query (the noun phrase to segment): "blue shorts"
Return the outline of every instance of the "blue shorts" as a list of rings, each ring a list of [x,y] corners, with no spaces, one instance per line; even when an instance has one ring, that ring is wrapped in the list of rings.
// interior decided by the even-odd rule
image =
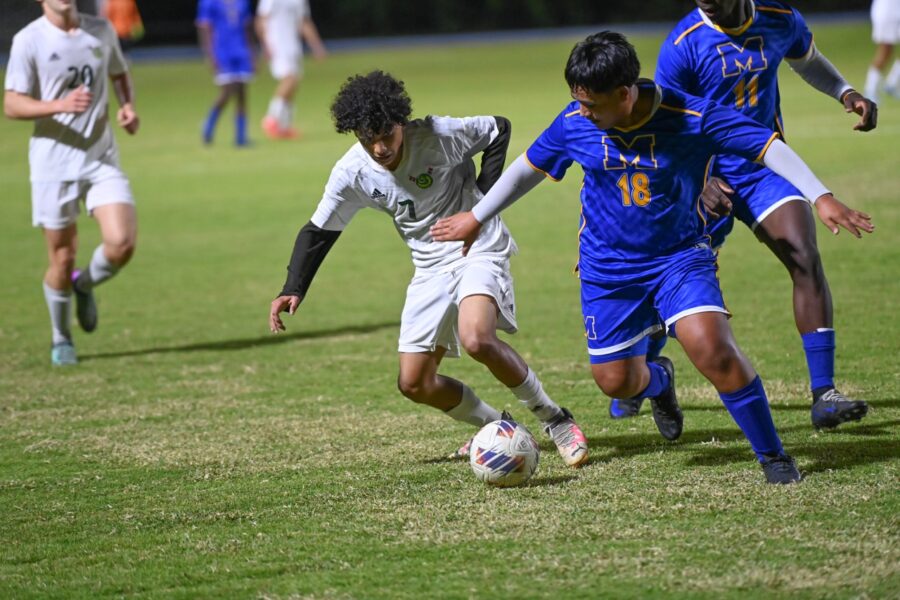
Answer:
[[[733,202],[732,216],[717,219],[707,218],[707,232],[711,237],[712,248],[718,248],[724,243],[725,238],[732,230],[735,217],[744,222],[753,232],[768,215],[787,202],[806,199],[799,190],[783,178],[762,165],[746,161],[736,166],[733,165],[734,157],[727,157],[727,162],[720,164],[717,158],[710,171],[710,175],[722,178],[736,191],[731,197]]]
[[[715,254],[706,244],[698,244],[662,259],[640,275],[628,281],[581,281],[581,298],[590,363],[603,363],[646,354],[649,335],[664,328],[670,331],[676,321],[688,315],[705,312],[719,312],[727,314],[716,273],[717,267]]]
[[[216,64],[217,68],[214,80],[217,85],[224,85],[239,82],[248,82],[253,78],[254,71],[251,59],[249,54],[240,53],[220,56],[216,56]]]

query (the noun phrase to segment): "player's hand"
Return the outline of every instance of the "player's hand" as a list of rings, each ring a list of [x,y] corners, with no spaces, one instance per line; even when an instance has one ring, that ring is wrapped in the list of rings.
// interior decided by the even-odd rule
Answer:
[[[819,217],[834,235],[838,235],[841,226],[858,238],[862,237],[860,231],[871,233],[874,229],[870,215],[849,208],[829,193],[821,196],[816,200],[815,205]]]
[[[291,315],[295,313],[301,302],[302,298],[294,295],[282,295],[273,300],[270,307],[269,324],[270,330],[274,333],[287,330],[280,316],[280,313],[286,311]]]
[[[120,107],[117,112],[117,122],[127,133],[134,135],[138,129],[141,122],[131,103],[127,103]]]
[[[323,47],[321,48],[314,48],[312,52],[314,59],[318,62],[322,62],[327,58],[328,54],[326,49]]]
[[[60,113],[70,113],[79,114],[84,112],[90,107],[93,96],[86,86],[81,85],[60,100]]]
[[[710,177],[700,195],[702,201],[710,216],[716,219],[727,216],[731,213],[733,205],[729,195],[734,193],[734,190],[723,180],[717,177]]]
[[[464,257],[466,256],[477,238],[482,224],[476,220],[471,211],[467,211],[458,213],[449,217],[438,220],[437,223],[430,228],[430,233],[435,241],[464,241],[462,252]]]
[[[877,105],[871,100],[863,96],[854,90],[845,94],[842,100],[846,113],[855,113],[860,115],[860,120],[852,129],[865,132],[876,128],[877,122]]]

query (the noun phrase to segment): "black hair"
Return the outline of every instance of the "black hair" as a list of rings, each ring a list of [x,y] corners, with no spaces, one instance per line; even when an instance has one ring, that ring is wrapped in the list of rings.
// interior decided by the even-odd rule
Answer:
[[[588,37],[575,45],[570,54],[565,70],[565,78],[571,90],[580,89],[596,93],[607,93],[621,86],[630,86],[637,82],[640,71],[640,64],[635,49],[622,34],[609,31],[601,31]]]
[[[353,132],[366,137],[373,137],[390,132],[395,124],[406,125],[412,112],[411,101],[404,87],[403,82],[380,70],[376,70],[364,75],[356,75],[348,78],[339,91],[331,106],[331,113],[338,133]]]

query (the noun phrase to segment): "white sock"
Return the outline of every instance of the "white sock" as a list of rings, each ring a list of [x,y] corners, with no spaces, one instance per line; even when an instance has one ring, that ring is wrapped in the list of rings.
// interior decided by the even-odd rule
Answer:
[[[52,341],[53,345],[65,342],[71,343],[71,291],[66,291],[54,289],[44,282],[43,289],[50,316],[52,331]]]
[[[900,84],[900,59],[897,59],[893,64],[891,69],[886,79],[885,86],[888,89],[890,89],[896,92],[898,87]]]
[[[865,87],[865,96],[870,99],[877,102],[878,90],[882,77],[881,72],[875,67],[870,65],[867,72]]]
[[[511,392],[543,423],[548,423],[561,414],[561,409],[545,392],[540,381],[534,372],[529,368],[524,382],[518,386],[510,388]]]
[[[267,116],[271,117],[277,120],[279,119],[283,109],[285,103],[282,98],[278,96],[274,96],[270,101],[267,112]]]
[[[293,107],[288,102],[282,101],[282,107],[277,117],[280,129],[284,130],[289,129],[291,125],[293,116]]]
[[[482,427],[488,423],[501,419],[501,413],[478,398],[472,390],[463,383],[463,391],[462,398],[459,404],[445,413],[456,420],[474,425],[478,427]]]
[[[88,266],[77,279],[75,283],[80,291],[88,291],[113,276],[119,271],[119,267],[111,263],[106,257],[101,243],[95,250]]]

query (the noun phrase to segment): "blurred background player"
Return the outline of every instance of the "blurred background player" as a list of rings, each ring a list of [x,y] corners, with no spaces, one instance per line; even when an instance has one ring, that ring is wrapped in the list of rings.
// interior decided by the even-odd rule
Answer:
[[[900,0],[873,0],[871,8],[872,32],[872,38],[876,45],[876,51],[867,73],[865,91],[867,96],[877,102],[882,82],[884,92],[891,96],[900,98],[900,58],[895,60],[885,80],[882,75],[893,53],[894,46],[900,41]]]
[[[119,39],[120,46],[125,53],[144,35],[144,26],[135,0],[103,0],[100,13],[108,19],[113,26]]]
[[[578,268],[588,353],[595,382],[611,398],[651,398],[654,420],[662,436],[673,441],[682,434],[683,417],[676,399],[673,364],[665,357],[647,361],[648,335],[663,328],[678,339],[690,361],[713,384],[728,411],[748,439],[769,483],[784,484],[801,480],[793,459],[785,453],[771,417],[763,382],[735,341],[716,276],[717,266],[697,203],[708,163],[715,154],[736,153],[748,160],[762,161],[823,203],[830,194],[803,162],[772,130],[729,108],[638,77],[641,67],[633,46],[619,33],[604,31],[588,37],[573,48],[565,69],[565,78],[573,99],[535,142],[508,169],[473,210],[440,220],[431,230],[435,240],[465,240],[467,247],[483,225],[546,178],[559,182],[575,161],[584,171]],[[846,228],[872,230],[867,216],[852,212],[838,222]]]
[[[254,62],[252,36],[252,16],[248,0],[200,0],[196,20],[200,44],[214,72],[214,82],[220,88],[220,92],[208,114],[202,130],[202,139],[205,144],[212,143],[216,125],[222,111],[233,96],[236,102],[235,125],[235,144],[242,147],[248,144],[246,121],[247,106],[246,85],[252,78],[254,71]]]
[[[310,12],[308,0],[260,0],[257,10],[256,31],[262,48],[269,62],[272,75],[278,82],[274,95],[270,101],[267,113],[262,122],[262,129],[268,137],[275,139],[292,139],[298,137],[298,131],[292,127],[294,104],[294,96],[303,73],[302,59],[303,55],[303,40],[308,44],[317,60],[325,59],[327,53]]]
[[[42,284],[52,326],[51,364],[68,366],[77,362],[70,326],[72,293],[74,289],[79,324],[87,333],[96,329],[98,318],[92,288],[115,275],[131,258],[136,242],[136,214],[129,182],[119,167],[118,150],[108,122],[108,77],[120,104],[116,122],[130,134],[136,133],[140,122],[134,108],[131,80],[114,31],[105,19],[78,13],[74,0],[42,0],[43,16],[27,25],[14,37],[5,82],[4,113],[12,119],[35,120],[29,151],[34,226],[43,228],[50,263]],[[88,266],[80,273],[74,270],[77,241],[76,221],[81,200],[100,226],[102,242],[94,251]]]
[[[777,72],[783,59],[812,87],[836,99],[846,111],[861,115],[854,129],[867,132],[876,126],[877,112],[874,103],[857,93],[817,48],[801,14],[783,3],[775,0],[695,0],[698,8],[681,20],[662,45],[657,65],[656,82],[730,107],[783,135]],[[712,178],[704,191],[704,201],[709,201],[713,220],[709,225],[713,248],[719,248],[732,228],[734,216],[746,224],[786,267],[793,282],[793,304],[795,320],[807,361],[812,396],[811,421],[815,428],[833,428],[846,421],[859,420],[867,413],[867,403],[847,397],[834,388],[835,337],[832,300],[816,241],[815,223],[810,205],[814,205],[820,219],[836,235],[838,222],[854,212],[830,195],[808,201],[796,187],[764,166],[733,155],[716,156],[710,171]],[[636,415],[642,399],[617,400],[611,401],[610,414],[618,418]],[[654,359],[666,341],[664,337],[653,342],[648,355]],[[849,229],[858,238],[858,229]]]
[[[279,313],[295,313],[323,259],[354,215],[366,206],[388,214],[410,250],[415,269],[401,317],[398,388],[406,398],[445,411],[451,418],[479,427],[501,418],[501,413],[477,397],[471,388],[459,381],[437,373],[444,356],[458,357],[460,344],[475,360],[485,365],[541,422],[544,430],[554,442],[567,465],[578,467],[588,459],[587,441],[570,413],[550,400],[537,376],[511,347],[496,336],[498,327],[511,334],[517,331],[513,284],[508,262],[516,250],[515,243],[499,216],[486,222],[467,257],[463,257],[461,244],[434,242],[428,229],[441,217],[472,208],[503,171],[511,126],[504,117],[431,117],[410,121],[411,102],[401,82],[378,70],[363,76],[352,77],[343,85],[331,108],[338,133],[354,132],[358,140],[335,165],[315,213],[297,236],[283,290],[270,306],[270,329],[274,332],[285,329]],[[473,156],[482,153],[480,173],[476,179]],[[467,457],[470,441],[453,454]]]

